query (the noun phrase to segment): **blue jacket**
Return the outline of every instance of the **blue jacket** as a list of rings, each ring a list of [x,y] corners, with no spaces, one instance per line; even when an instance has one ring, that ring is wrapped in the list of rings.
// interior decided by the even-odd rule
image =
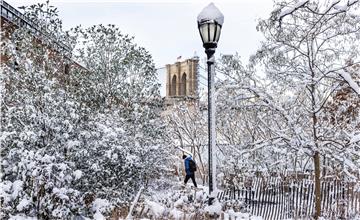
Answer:
[[[192,158],[190,155],[186,157],[184,161],[185,165],[186,176],[187,175],[191,175],[194,173],[190,171],[190,163],[189,163],[192,159]]]

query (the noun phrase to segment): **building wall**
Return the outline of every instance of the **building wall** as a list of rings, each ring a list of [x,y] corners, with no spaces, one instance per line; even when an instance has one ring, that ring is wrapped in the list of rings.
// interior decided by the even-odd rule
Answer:
[[[2,31],[1,38],[2,47],[5,46],[6,39],[10,39],[11,35],[16,29],[20,27],[29,30],[33,38],[32,45],[39,47],[43,47],[50,58],[54,60],[59,61],[59,66],[58,71],[54,74],[58,75],[60,80],[65,80],[65,76],[69,74],[72,69],[78,69],[82,71],[86,71],[86,69],[70,58],[72,49],[67,45],[62,42],[56,40],[52,40],[52,45],[44,44],[41,40],[44,36],[48,36],[48,34],[42,32],[47,30],[41,29],[34,21],[30,21],[25,17],[16,9],[4,1],[0,0],[0,6],[1,10],[0,17],[0,26]],[[10,57],[6,54],[4,50],[1,50],[0,55],[0,64],[5,64],[15,68],[15,62],[14,58]],[[32,58],[36,60],[36,56]]]
[[[166,93],[166,99],[181,98],[197,98],[197,71],[199,59],[195,57],[195,58],[188,59],[184,61],[173,63],[175,64],[167,64],[166,67],[167,72]]]

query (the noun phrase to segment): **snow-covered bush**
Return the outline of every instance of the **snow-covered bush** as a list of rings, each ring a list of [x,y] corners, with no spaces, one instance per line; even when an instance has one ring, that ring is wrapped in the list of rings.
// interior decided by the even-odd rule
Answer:
[[[87,115],[86,122],[79,130],[79,144],[70,155],[77,168],[82,171],[82,178],[77,182],[76,187],[85,194],[95,194],[100,197],[108,199],[111,203],[119,205],[129,203],[139,188],[152,178],[157,178],[164,173],[167,162],[167,155],[162,141],[163,127],[160,117],[160,113],[162,105],[156,80],[155,69],[151,57],[145,49],[137,46],[130,37],[124,35],[113,25],[98,25],[85,29],[75,28],[72,33],[81,45],[76,53],[76,59],[83,64],[86,70],[76,69],[70,79],[71,86],[69,88],[86,108],[90,111]]]
[[[24,213],[29,216],[34,216],[44,219],[61,219],[68,218],[78,211],[81,206],[79,192],[71,187],[73,179],[73,172],[74,164],[66,159],[66,144],[76,133],[74,128],[78,121],[77,106],[72,99],[67,96],[62,84],[59,73],[64,64],[64,56],[60,53],[52,55],[49,44],[55,43],[51,40],[47,41],[43,40],[43,34],[36,39],[32,33],[25,27],[14,28],[10,24],[4,28],[3,36],[10,35],[3,38],[2,48],[8,61],[2,65],[1,86],[2,101],[1,106],[1,150],[2,166],[1,180],[3,187],[1,196],[3,208],[1,212],[2,217],[6,218],[17,213]],[[48,15],[44,18],[38,18],[44,22],[53,21],[53,25],[60,25],[53,20],[45,20],[54,16],[56,12],[49,10],[48,5],[40,5],[24,14],[28,17],[34,10],[39,10]]]
[[[137,46],[130,37],[122,36],[114,26],[100,26],[80,31],[71,37],[63,33],[35,36],[25,27],[10,28],[3,39],[2,50],[9,60],[2,65],[1,86],[1,146],[2,170],[1,177],[2,187],[1,196],[3,207],[0,215],[5,218],[23,213],[29,216],[36,216],[42,219],[67,219],[79,215],[92,216],[108,215],[113,207],[122,205],[127,206],[135,195],[136,190],[150,179],[162,175],[167,163],[167,154],[163,146],[161,133],[163,128],[159,115],[161,104],[154,66],[151,57],[145,49]],[[33,19],[37,18],[41,24],[48,22],[52,31],[61,31],[61,22],[57,16],[56,10],[46,3],[25,8],[25,15]],[[64,41],[69,45],[84,31],[98,39],[102,44],[93,45],[90,40],[80,48],[87,51],[86,56],[80,51],[77,58],[84,66],[80,66],[72,61],[70,52],[57,47],[56,41]],[[107,61],[95,58],[102,52],[113,55],[109,66]],[[106,208],[97,209],[92,206],[100,200],[107,201]]]
[[[23,213],[29,216],[36,216],[42,219],[56,218],[60,219],[67,218],[77,212],[81,204],[79,201],[80,196],[78,191],[68,187],[74,179],[70,166],[57,160],[61,159],[61,155],[49,155],[44,149],[32,150],[26,150],[15,147],[3,158],[2,165],[3,170],[1,186],[1,192],[0,196],[2,200],[2,217],[7,217],[11,214],[18,213]]]

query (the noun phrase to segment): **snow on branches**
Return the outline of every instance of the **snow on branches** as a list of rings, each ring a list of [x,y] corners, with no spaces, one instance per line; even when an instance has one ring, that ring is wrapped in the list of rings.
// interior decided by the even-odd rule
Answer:
[[[2,102],[1,107],[1,153],[2,161],[1,186],[2,190],[0,195],[4,202],[0,216],[4,218],[21,213],[41,219],[69,219],[78,215],[92,216],[109,215],[112,207],[127,206],[140,186],[145,185],[151,177],[160,175],[166,165],[166,153],[162,143],[162,125],[160,117],[161,103],[154,65],[148,52],[134,43],[132,38],[121,34],[117,28],[111,25],[105,27],[101,25],[86,29],[77,28],[66,34],[61,31],[61,22],[56,15],[56,10],[46,4],[40,4],[25,8],[25,15],[31,18],[37,18],[41,24],[51,23],[49,29],[58,33],[35,35],[25,27],[9,28],[8,32],[4,33],[2,48],[8,59],[2,66],[1,87]],[[69,53],[52,46],[56,42],[64,40],[67,35],[67,43],[71,44],[76,40],[82,39],[79,53],[72,57]],[[106,200],[104,208],[92,208],[97,202]],[[86,66],[79,65],[73,58],[81,62]],[[88,39],[85,35],[93,37]]]

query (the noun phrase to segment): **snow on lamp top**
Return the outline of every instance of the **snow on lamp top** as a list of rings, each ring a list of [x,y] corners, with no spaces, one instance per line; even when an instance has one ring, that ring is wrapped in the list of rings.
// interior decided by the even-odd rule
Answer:
[[[217,7],[212,3],[211,3],[203,9],[200,13],[197,18],[197,21],[199,24],[204,22],[211,21],[211,20],[215,21],[220,25],[222,26],[224,21],[224,17],[223,15]]]

